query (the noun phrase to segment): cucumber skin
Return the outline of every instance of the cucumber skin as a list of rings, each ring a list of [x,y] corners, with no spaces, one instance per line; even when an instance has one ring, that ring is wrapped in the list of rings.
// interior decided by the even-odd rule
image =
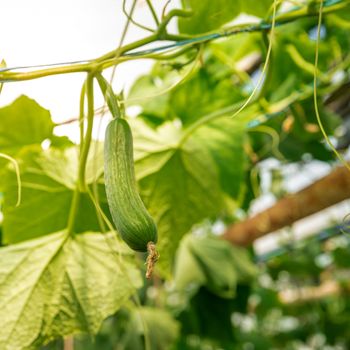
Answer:
[[[120,234],[125,242],[134,250],[143,252],[147,251],[147,242],[157,243],[157,229],[155,224],[144,205],[137,190],[137,185],[135,177],[133,154],[133,144],[132,133],[130,127],[125,119],[118,118],[112,120],[107,127],[105,136],[104,149],[104,171],[105,185],[108,203],[113,220],[117,230]]]

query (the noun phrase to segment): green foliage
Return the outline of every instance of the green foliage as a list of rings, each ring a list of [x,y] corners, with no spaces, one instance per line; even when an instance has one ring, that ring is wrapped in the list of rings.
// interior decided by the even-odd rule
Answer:
[[[101,330],[93,343],[87,336],[79,336],[75,341],[74,348],[78,350],[112,350],[116,348],[127,350],[140,350],[144,349],[144,339],[148,339],[149,349],[155,350],[171,348],[176,341],[179,335],[179,322],[175,320],[169,312],[160,308],[145,306],[137,309],[133,307],[123,308],[115,315],[106,320],[102,326]]]
[[[169,313],[164,310],[155,308],[148,307],[144,307],[139,310],[139,313],[137,321],[138,325],[137,329],[139,333],[144,334],[147,332],[149,336],[152,350],[161,349],[165,349],[175,343],[179,333],[180,325]]]
[[[218,174],[213,160],[208,150],[195,143],[192,139],[181,147],[177,146],[181,136],[171,124],[149,135],[149,143],[153,141],[152,148],[147,148],[148,152],[138,156],[137,152],[139,136],[135,134],[136,162],[136,169],[139,179],[141,195],[151,214],[155,218],[159,232],[159,249],[164,257],[161,261],[162,264],[170,264],[166,257],[174,253],[178,243],[182,236],[190,229],[192,225],[207,217],[212,215],[222,208],[223,201],[218,182]],[[174,143],[165,148],[162,144],[160,149],[158,141],[170,134],[175,138]]]
[[[196,34],[208,32],[218,28],[225,24],[239,15],[239,14],[244,13],[260,17],[265,17],[267,12],[272,4],[272,0],[261,0],[257,2],[253,0],[228,0],[230,1],[222,0],[213,1],[207,0],[200,1],[192,0],[182,0],[183,8],[190,9],[193,11],[193,15],[188,18],[179,18],[178,25],[180,33]]]
[[[187,74],[189,68],[185,68],[179,71],[173,69],[171,65],[167,65],[159,63],[156,63],[148,74],[140,77],[136,80],[130,90],[126,101],[128,105],[136,105],[142,107],[142,116],[149,124],[157,126],[165,120],[170,119],[173,117],[169,103],[169,97],[171,94],[171,87],[182,81],[183,76]]]
[[[25,96],[21,96],[14,101],[11,105],[4,107],[0,109],[0,148],[1,152],[13,156],[23,147],[27,145],[39,144],[46,139],[52,137],[53,125],[49,111],[41,107],[37,102]]]
[[[127,263],[125,253],[113,239],[111,235],[105,235],[94,233],[86,233],[70,238],[64,230],[38,239],[3,248],[0,252],[0,257],[2,264],[0,270],[0,292],[1,300],[0,323],[1,329],[0,342],[1,348],[12,349],[35,348],[34,344],[41,344],[57,337],[84,331],[93,334],[97,332],[103,320],[108,316],[114,313],[140,285],[140,277],[138,272],[132,264]]]
[[[294,103],[289,106],[289,111],[271,120],[266,122],[266,126],[270,127],[277,132],[279,136],[278,149],[284,159],[293,162],[298,162],[306,152],[313,157],[312,158],[327,162],[333,160],[333,153],[324,143],[320,129],[315,118],[311,98],[308,98],[303,101]],[[274,148],[269,147],[268,151],[266,151],[266,144],[271,142],[271,136],[266,133],[252,133],[251,139],[254,150],[263,157],[267,156],[260,151],[265,150],[269,155]],[[331,133],[339,126],[341,121],[339,117],[325,108],[321,106],[320,111],[324,125],[328,132]]]
[[[221,188],[226,194],[230,195],[233,199],[237,199],[242,188],[243,177],[246,164],[246,158],[244,155],[244,143],[246,140],[245,125],[241,122],[226,118],[221,118],[221,119],[205,124],[196,131],[193,135],[194,138],[208,149],[212,157],[219,172],[219,181]]]
[[[4,183],[4,201],[3,205],[4,219],[4,226],[3,239],[5,243],[13,243],[40,236],[61,230],[67,227],[69,211],[76,182],[78,170],[77,147],[72,147],[61,150],[53,148],[46,150],[36,147],[31,147],[23,150],[18,156],[21,160],[20,165],[22,184],[22,198],[21,205],[16,208],[17,194],[18,188],[14,171],[7,171]],[[95,208],[88,195],[84,194],[80,201],[76,222],[76,232],[83,232],[89,230],[99,231],[100,227]],[[88,163],[87,174],[87,180],[89,185],[99,177],[103,170],[102,148],[100,144],[98,153],[92,153]],[[107,207],[103,186],[99,185],[101,204],[106,211]]]
[[[259,278],[248,284],[237,284],[235,299],[220,297],[205,287],[195,291],[191,290],[178,318],[183,326],[177,349],[204,349],[210,346],[215,349],[225,348],[241,349],[248,345],[257,349],[273,348],[278,349],[296,349],[302,346],[318,343],[325,347],[330,346],[346,349],[349,343],[349,336],[347,331],[350,306],[346,289],[348,285],[348,278],[342,279],[341,270],[334,270],[338,263],[324,257],[331,251],[333,256],[338,255],[339,250],[349,251],[349,239],[343,236],[332,238],[325,244],[320,238],[324,233],[303,242],[289,242],[287,251],[275,258],[271,258],[267,263],[259,266]],[[316,298],[303,299],[303,288],[317,287],[322,277],[327,271],[333,273],[339,283],[344,286],[343,293]],[[292,302],[283,301],[280,295],[286,291],[299,293],[300,298]],[[336,235],[340,233],[337,228],[331,228],[330,232]],[[188,264],[187,274],[191,273],[194,265]],[[321,267],[322,261],[328,261],[328,265]],[[319,267],[310,269],[310,264]]]
[[[193,12],[192,16],[178,18],[179,34],[171,34],[164,21],[183,12],[165,10],[158,32],[82,65],[67,66],[30,73],[0,71],[0,82],[21,80],[62,72],[85,71],[89,75],[82,91],[80,145],[74,145],[68,138],[53,135],[54,124],[48,111],[26,96],[21,96],[10,105],[0,109],[0,153],[14,157],[20,166],[22,201],[17,207],[18,182],[10,163],[0,160],[0,234],[0,349],[34,349],[46,344],[44,349],[62,349],[62,337],[75,334],[74,345],[77,350],[250,349],[274,349],[327,348],[346,349],[350,347],[348,327],[350,303],[341,288],[337,296],[328,296],[320,300],[285,301],[282,292],[318,286],[326,275],[348,291],[349,243],[346,236],[330,240],[329,244],[309,240],[303,246],[288,241],[286,252],[258,265],[253,263],[247,250],[232,246],[220,238],[205,233],[214,231],[217,223],[225,225],[249,215],[252,202],[261,191],[260,182],[266,180],[258,173],[265,159],[278,158],[280,166],[274,175],[272,190],[277,197],[286,195],[281,183],[283,170],[294,162],[302,166],[307,158],[328,162],[335,158],[326,145],[315,116],[313,97],[316,15],[316,3],[296,2],[289,13],[284,13],[284,6],[278,7],[278,25],[272,38],[272,52],[261,86],[243,111],[233,118],[233,114],[245,103],[259,81],[266,58],[267,31],[257,25],[255,34],[250,26],[233,26],[241,34],[223,38],[230,23],[243,13],[255,16],[268,23],[271,16],[272,0],[206,1],[182,0],[182,7]],[[141,197],[158,226],[160,259],[152,280],[142,285],[139,271],[143,268],[113,230],[105,193],[102,145],[92,140],[94,114],[93,91],[96,78],[113,116],[128,115],[128,107],[141,107],[141,113],[129,119],[134,138],[134,155],[138,189]],[[348,140],[349,58],[350,38],[348,34],[350,11],[347,0],[326,2],[320,43],[317,88],[320,113],[326,132],[336,140]],[[114,93],[111,85],[99,74],[105,69],[137,57],[158,59],[149,73],[134,83],[126,99]],[[164,52],[143,50],[145,45],[152,44],[156,40],[174,40],[176,46]],[[221,40],[212,40],[213,36],[198,37],[212,32],[224,33]]]
[[[172,113],[182,121],[184,125],[188,125],[205,116],[226,106],[229,106],[242,99],[241,91],[229,80],[229,75],[216,77],[211,75],[209,69],[205,68],[201,68],[192,79],[173,90],[169,99],[169,103]]]
[[[179,319],[183,325],[181,336],[177,345],[177,349],[203,349],[210,346],[216,349],[221,347],[225,348],[229,348],[236,343],[235,334],[231,321],[233,310],[237,309],[241,310],[246,308],[250,287],[245,285],[239,285],[237,289],[237,295],[235,299],[221,298],[202,287],[190,300],[187,306],[179,315]]]
[[[213,236],[197,237],[190,235],[182,240],[181,245],[179,249],[175,267],[174,280],[178,290],[183,290],[192,285],[204,286],[213,293],[223,298],[227,297],[231,298],[235,296],[237,282],[246,282],[254,278],[256,274],[256,270],[247,253],[243,248],[233,246],[229,243],[217,237]]]
[[[152,130],[141,122],[133,123],[134,129],[135,164],[137,177],[139,182],[141,195],[147,207],[157,223],[159,234],[159,250],[163,252],[160,264],[168,273],[171,259],[182,236],[189,231],[193,225],[208,217],[220,214],[224,208],[225,200],[224,191],[237,195],[239,184],[233,181],[243,174],[244,164],[242,156],[244,130],[239,122],[230,120],[221,124],[215,123],[200,127],[185,140],[184,136],[187,130],[182,130],[170,123],[164,124],[156,130]],[[213,142],[203,142],[203,140],[209,140],[213,137]]]

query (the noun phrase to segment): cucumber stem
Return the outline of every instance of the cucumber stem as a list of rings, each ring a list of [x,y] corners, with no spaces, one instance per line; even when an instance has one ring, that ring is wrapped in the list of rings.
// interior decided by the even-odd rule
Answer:
[[[147,250],[148,254],[146,262],[147,267],[146,276],[147,279],[150,279],[152,275],[154,267],[160,256],[156,249],[156,246],[154,242],[151,241],[147,243]]]
[[[94,119],[94,94],[93,87],[94,73],[89,73],[86,80],[85,91],[87,99],[87,126],[84,137],[79,161],[78,180],[78,184],[80,192],[87,192],[87,187],[85,175],[86,171],[86,166],[89,152],[92,139],[93,123]]]

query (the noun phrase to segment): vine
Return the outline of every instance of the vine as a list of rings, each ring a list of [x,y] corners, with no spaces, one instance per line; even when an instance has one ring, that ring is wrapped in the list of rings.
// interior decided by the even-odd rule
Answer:
[[[309,142],[331,159],[320,140],[324,138],[336,156],[350,168],[329,138],[324,128],[317,97],[336,94],[338,87],[349,81],[346,73],[334,83],[334,76],[339,70],[347,72],[350,54],[343,55],[341,46],[327,72],[318,68],[323,15],[343,9],[350,4],[350,0],[329,0],[292,7],[290,11],[282,12],[282,0],[272,0],[267,16],[258,23],[228,26],[198,34],[170,33],[168,24],[178,18],[186,24],[193,12],[185,9],[168,10],[169,0],[157,14],[151,0],[144,1],[153,22],[148,26],[133,18],[137,0],[130,1],[130,8],[124,0],[121,7],[127,21],[119,41],[114,49],[94,59],[30,66],[0,68],[0,85],[61,74],[83,73],[85,79],[80,90],[79,115],[63,123],[78,122],[80,142],[77,147],[53,134],[52,128],[57,124],[47,121],[49,132],[34,144],[23,142],[29,157],[21,159],[30,169],[21,175],[16,156],[17,148],[9,155],[0,152],[0,157],[11,162],[16,172],[18,189],[16,207],[20,204],[23,189],[24,203],[38,189],[43,191],[45,200],[52,194],[65,193],[64,226],[39,230],[24,237],[23,241],[34,238],[32,242],[24,242],[2,249],[4,260],[17,254],[22,276],[37,263],[40,277],[28,283],[33,291],[43,291],[51,281],[59,285],[58,291],[33,301],[44,308],[49,304],[53,311],[38,317],[40,324],[54,325],[64,337],[74,331],[59,323],[60,312],[71,312],[78,304],[84,312],[83,300],[89,300],[83,322],[74,329],[96,333],[103,319],[116,312],[121,305],[141,316],[142,343],[148,350],[154,347],[152,327],[142,313],[142,307],[157,306],[167,307],[167,286],[154,298],[149,296],[148,281],[140,278],[140,268],[150,278],[159,255],[151,241],[147,243],[147,255],[129,254],[111,222],[104,196],[99,194],[103,188],[100,146],[92,137],[97,125],[99,132],[105,112],[109,110],[113,119],[124,118],[126,107],[136,102],[155,99],[139,116],[145,123],[135,124],[135,158],[140,196],[156,221],[162,236],[156,246],[163,255],[151,284],[154,289],[162,288],[161,276],[167,277],[167,266],[163,265],[163,259],[177,264],[200,261],[193,269],[186,265],[179,275],[206,287],[211,293],[232,298],[243,267],[249,265],[248,255],[228,245],[226,241],[204,243],[203,250],[197,249],[197,237],[183,238],[196,224],[204,231],[210,231],[214,220],[227,223],[247,215],[253,197],[259,197],[259,162],[269,157],[275,157],[284,165],[293,159],[296,142]],[[317,20],[317,35],[314,64],[310,63],[313,59],[313,43],[309,45],[311,56],[291,44],[284,47],[292,66],[296,66],[306,78],[276,92],[285,80],[276,79],[273,68],[280,62],[272,54],[280,39],[290,39],[276,28],[300,19],[312,17],[295,31],[298,35]],[[116,69],[121,63],[142,59],[163,61],[165,65],[157,64],[149,79],[139,81],[133,86],[147,90],[143,96],[124,97],[123,92],[116,94],[112,87]],[[238,68],[225,45],[217,44],[212,51],[204,49],[212,41],[254,31],[260,34],[265,45],[249,68]],[[15,303],[27,286],[22,284],[12,296],[6,288],[15,290],[17,266],[10,261],[1,272],[12,276],[7,285],[0,287],[0,295],[8,295],[9,309],[17,307]],[[302,130],[300,139],[297,132],[308,124],[306,109],[302,106],[313,99],[320,134],[314,121],[313,130]],[[140,40],[125,45],[124,41],[130,23],[150,33]],[[64,159],[61,163],[45,164],[35,157],[39,153],[49,157],[51,151]],[[48,336],[39,329],[35,337],[27,331],[27,343],[55,338],[47,327]],[[231,274],[221,269],[217,262],[225,255],[233,258],[224,264],[240,266]],[[256,85],[246,94],[245,89],[256,66],[261,69]],[[247,51],[256,54],[258,43],[247,41],[242,50],[244,59],[248,57]],[[102,93],[105,104],[101,107],[95,107],[96,85]],[[92,224],[83,222],[81,215],[85,205],[93,217]],[[182,244],[188,259],[173,258],[182,238]],[[241,114],[229,129],[229,121],[208,125],[220,118],[234,117]],[[66,163],[75,168],[76,176],[62,176]],[[45,137],[54,143],[49,151],[40,148]],[[13,335],[21,325],[14,317],[10,321]],[[94,319],[99,304],[90,301],[102,299],[104,309]],[[14,203],[12,181],[5,195]],[[51,305],[52,300],[61,299],[73,305]],[[17,308],[19,318],[28,319],[25,308]],[[256,273],[254,265],[244,272],[250,279]],[[216,93],[222,86],[231,88],[228,95]],[[158,76],[164,85],[153,94]],[[104,77],[107,68],[113,68],[109,81]],[[12,207],[5,215],[17,215],[17,208]],[[138,141],[145,141],[146,149],[137,149]],[[72,336],[65,343],[65,347],[74,347]],[[60,245],[58,258],[49,256]],[[256,132],[270,136],[261,142]],[[169,66],[177,75],[165,76]],[[214,246],[217,250],[212,259],[207,260]],[[15,238],[4,244],[18,243],[22,238]],[[77,149],[78,161],[69,157]],[[199,85],[212,90],[208,96]],[[7,322],[2,311],[0,326]],[[135,292],[143,283],[145,287],[140,294]],[[71,277],[69,269],[75,264],[76,269]],[[19,206],[30,215],[29,206]],[[300,102],[300,110],[292,110],[296,103]],[[100,273],[102,289],[96,284]],[[52,191],[50,182],[59,184]],[[297,149],[297,156],[306,154]],[[58,168],[62,173],[52,175]],[[101,116],[99,126],[95,118]],[[244,161],[247,154],[251,161]],[[203,125],[203,131],[195,133]],[[32,298],[32,293],[23,304]],[[0,332],[0,347],[3,345]]]
[[[6,154],[0,152],[0,158],[2,158],[10,162],[13,166],[15,170],[17,183],[17,189],[18,187],[17,195],[17,199],[16,206],[19,206],[21,202],[21,196],[22,186],[20,172],[19,166],[17,160],[12,157]]]
[[[276,18],[277,0],[274,0],[273,5],[273,11],[271,23],[271,28],[269,42],[266,55],[265,62],[258,80],[252,92],[246,100],[238,109],[234,114],[230,116],[232,118],[236,116],[246,108],[252,100],[256,92],[260,86],[263,81],[264,77],[267,80],[265,76],[265,73],[269,65],[270,57],[272,49],[272,45],[274,36],[274,32],[276,23]]]
[[[177,17],[185,17],[190,16],[191,12],[176,9],[171,11],[162,19],[156,32],[144,38],[121,47],[92,60],[83,60],[61,63],[15,67],[0,68],[0,83],[29,80],[40,78],[52,75],[84,72],[88,72],[92,69],[97,69],[102,70],[117,65],[122,62],[137,58],[147,58],[148,55],[157,52],[206,42],[242,33],[264,31],[272,29],[272,22],[266,22],[264,21],[259,24],[242,25],[229,27],[219,32],[209,33],[198,36],[180,35],[170,34],[166,31],[166,27],[172,18]],[[275,16],[273,20],[276,26],[286,24],[304,17],[314,17],[318,16],[318,11],[310,9],[308,5]],[[323,13],[331,13],[339,10],[349,5],[350,0],[330,0],[325,2]],[[137,51],[133,51],[151,43],[164,40],[169,41],[174,41],[177,43],[157,47],[153,49]],[[23,73],[13,73],[14,70],[44,67],[50,66],[63,66]],[[154,55],[150,57],[154,60]]]
[[[313,93],[314,107],[317,120],[318,124],[323,135],[326,141],[331,149],[343,165],[350,171],[350,166],[339,152],[338,152],[329,138],[324,128],[320,115],[318,107],[317,96],[317,87],[318,69],[319,47],[320,38],[322,21],[323,5],[323,1],[320,1],[319,14],[318,19],[317,30],[317,34],[315,54],[314,70],[314,74],[313,87],[314,85]]]

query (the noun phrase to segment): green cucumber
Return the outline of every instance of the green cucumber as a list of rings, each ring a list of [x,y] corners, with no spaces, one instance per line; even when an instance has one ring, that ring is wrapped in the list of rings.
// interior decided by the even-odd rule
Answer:
[[[134,250],[143,252],[147,251],[149,244],[157,242],[157,229],[155,224],[144,205],[137,190],[137,186],[135,177],[133,155],[133,141],[130,127],[125,119],[119,118],[115,118],[108,125],[106,131],[104,149],[104,169],[105,185],[108,203],[113,220],[117,230],[125,242]]]

